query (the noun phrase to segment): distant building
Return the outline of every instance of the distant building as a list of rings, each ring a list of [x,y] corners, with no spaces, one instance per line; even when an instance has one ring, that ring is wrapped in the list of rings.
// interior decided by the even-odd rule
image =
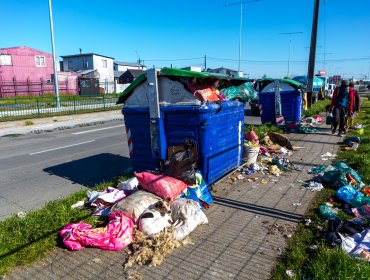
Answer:
[[[186,67],[182,68],[182,69],[196,72],[202,72],[202,67],[200,66],[190,66]]]
[[[142,72],[146,70],[147,68],[145,65],[138,63],[122,62],[118,61],[114,61],[114,72],[115,88],[115,92],[119,93],[123,91],[132,81],[128,83],[126,82],[127,78],[131,80],[132,78],[136,76],[136,73],[140,73],[135,71],[139,71]],[[128,71],[129,70],[135,70],[130,74],[128,74],[128,76],[120,80],[120,78],[124,73]]]
[[[41,95],[54,93],[54,86],[52,81],[54,77],[54,71],[52,55],[48,53],[25,46],[19,46],[21,47],[0,48],[0,97],[9,97],[23,95]],[[77,75],[60,72],[59,62],[57,62],[58,80],[60,93],[63,93],[78,94]]]
[[[4,81],[14,80],[19,81],[31,81],[50,80],[54,72],[53,65],[52,55],[48,53],[28,47],[24,46],[19,47],[1,48],[0,51],[0,79]]]
[[[241,71],[234,70],[222,67],[220,68],[212,69],[208,68],[207,71],[207,72],[212,73],[217,73],[227,75],[234,77],[244,77],[244,73]]]
[[[105,93],[112,93],[114,90],[114,77],[113,62],[113,58],[106,56],[93,53],[79,53],[81,54],[61,56],[63,59],[63,67],[64,71],[71,72],[77,72],[84,75],[82,76],[86,77],[90,74],[99,79],[99,85]]]

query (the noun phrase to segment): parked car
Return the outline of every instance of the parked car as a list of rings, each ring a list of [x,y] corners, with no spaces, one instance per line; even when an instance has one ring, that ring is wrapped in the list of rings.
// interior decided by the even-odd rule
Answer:
[[[328,90],[326,92],[326,98],[327,98],[331,99],[333,95],[334,91],[336,87],[336,85],[334,84],[328,84]]]
[[[259,102],[258,96],[257,98],[253,99],[249,102],[250,108],[251,106],[251,111],[253,115],[258,116],[260,115],[260,111]]]

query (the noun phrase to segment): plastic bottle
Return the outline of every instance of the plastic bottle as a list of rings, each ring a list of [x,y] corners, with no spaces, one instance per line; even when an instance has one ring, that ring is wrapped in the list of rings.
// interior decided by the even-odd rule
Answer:
[[[320,213],[325,219],[338,218],[339,218],[337,214],[334,212],[332,208],[327,205],[326,206],[325,204],[320,206]]]

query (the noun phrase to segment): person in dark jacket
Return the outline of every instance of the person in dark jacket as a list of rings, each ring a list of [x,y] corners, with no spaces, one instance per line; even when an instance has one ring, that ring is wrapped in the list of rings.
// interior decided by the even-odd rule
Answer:
[[[335,134],[336,130],[339,124],[338,136],[342,136],[345,132],[346,118],[348,111],[351,115],[353,112],[354,96],[350,92],[348,86],[348,81],[342,79],[340,87],[335,89],[331,102],[330,108],[330,112],[332,112],[333,116],[332,134]]]

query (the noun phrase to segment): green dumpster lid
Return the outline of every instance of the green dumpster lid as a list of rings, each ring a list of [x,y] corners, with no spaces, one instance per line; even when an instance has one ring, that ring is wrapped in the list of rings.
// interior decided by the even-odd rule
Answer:
[[[296,88],[300,88],[302,85],[302,84],[294,80],[290,79],[278,79],[280,83],[281,82],[287,83],[289,84]],[[266,78],[258,80],[260,82],[273,82],[277,79],[274,79],[269,77],[267,78]]]
[[[198,72],[186,70],[174,68],[163,68],[158,72],[158,76],[169,76],[182,77],[207,78],[216,78],[222,80],[234,81],[239,82],[239,84],[250,81],[248,79],[240,77],[235,77],[217,73]],[[122,103],[132,94],[133,90],[143,82],[147,80],[145,72],[136,78],[124,91],[120,94],[116,104]]]

